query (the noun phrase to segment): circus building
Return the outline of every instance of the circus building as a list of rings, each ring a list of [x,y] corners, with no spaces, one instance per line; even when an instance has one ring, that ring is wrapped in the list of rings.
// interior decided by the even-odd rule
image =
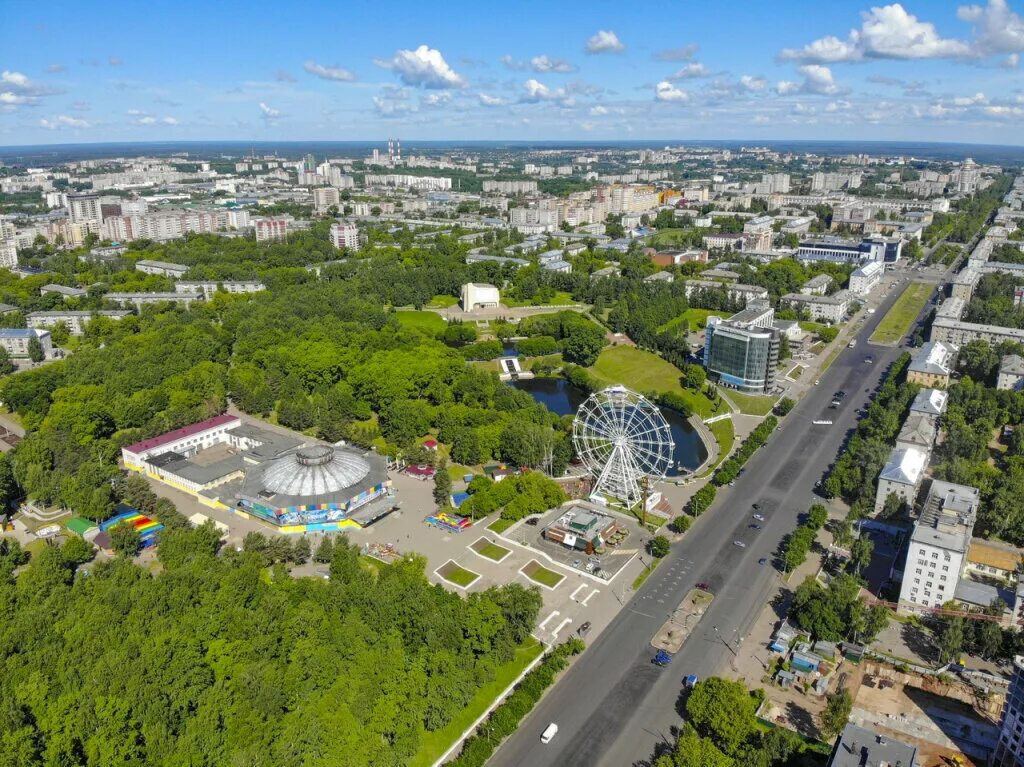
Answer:
[[[124,466],[195,496],[201,503],[265,522],[286,533],[338,530],[368,525],[391,510],[395,504],[384,457],[351,446],[314,443],[302,435],[244,422],[237,416],[223,415],[122,448]]]

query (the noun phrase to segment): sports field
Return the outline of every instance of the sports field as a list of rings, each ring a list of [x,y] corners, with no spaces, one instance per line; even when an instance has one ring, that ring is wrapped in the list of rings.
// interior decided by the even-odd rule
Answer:
[[[869,341],[873,343],[890,345],[898,343],[901,338],[908,333],[914,321],[925,306],[934,288],[934,284],[921,282],[910,282],[876,328]]]

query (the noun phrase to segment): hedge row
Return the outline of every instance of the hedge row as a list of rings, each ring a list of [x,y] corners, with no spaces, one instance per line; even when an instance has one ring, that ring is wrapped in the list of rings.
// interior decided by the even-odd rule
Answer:
[[[695,518],[699,516],[714,502],[717,490],[712,484],[707,484],[695,493],[688,502],[685,510],[691,516]]]
[[[547,688],[553,684],[556,674],[567,666],[571,656],[582,652],[585,646],[581,639],[572,638],[557,647],[523,678],[509,697],[491,713],[487,720],[466,740],[458,757],[447,764],[451,767],[483,767],[502,740],[511,734],[537,703]]]
[[[778,424],[778,419],[774,416],[769,416],[755,428],[732,456],[720,465],[711,481],[715,486],[721,486],[734,480],[738,475],[740,470],[755,450],[764,445]]]
[[[810,509],[806,520],[789,535],[783,544],[782,548],[783,560],[786,572],[792,572],[805,561],[818,532],[824,525],[828,519],[827,508],[820,504],[814,504]]]

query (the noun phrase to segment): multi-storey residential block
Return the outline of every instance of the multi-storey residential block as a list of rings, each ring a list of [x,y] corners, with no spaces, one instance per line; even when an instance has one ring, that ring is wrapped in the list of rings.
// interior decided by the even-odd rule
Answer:
[[[330,229],[330,239],[333,246],[339,249],[346,248],[352,250],[358,250],[360,242],[358,226],[348,223],[334,223]]]

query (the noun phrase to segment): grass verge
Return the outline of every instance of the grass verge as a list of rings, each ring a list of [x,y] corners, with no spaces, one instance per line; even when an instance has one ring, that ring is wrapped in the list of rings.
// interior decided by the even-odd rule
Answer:
[[[463,588],[468,587],[480,577],[478,574],[463,568],[453,561],[450,560],[435,571],[437,575],[443,579]]]
[[[880,344],[892,344],[896,343],[909,332],[912,324],[925,306],[934,288],[933,284],[920,282],[910,282],[903,291],[876,328],[869,341]]]
[[[500,517],[486,527],[487,529],[499,534],[504,532],[514,524],[514,520],[509,520]]]
[[[632,590],[638,590],[662,560],[660,559],[654,559],[650,566],[645,568],[635,579],[632,584]]]
[[[430,767],[486,709],[503,690],[537,657],[544,651],[543,644],[530,636],[523,645],[516,649],[514,659],[498,668],[494,680],[480,687],[467,706],[457,713],[445,727],[431,732],[420,732],[420,748],[409,763],[409,767]]]
[[[471,548],[477,553],[484,557],[496,562],[502,561],[510,552],[510,550],[494,543],[485,538],[481,538],[471,544]]]
[[[554,588],[563,580],[565,576],[544,567],[536,560],[532,560],[522,567],[520,571],[531,580],[550,589]]]
[[[684,322],[688,323],[691,333],[706,326],[708,316],[728,317],[730,313],[723,311],[704,309],[690,308],[677,317],[659,326],[658,330],[662,332],[671,330]]]

